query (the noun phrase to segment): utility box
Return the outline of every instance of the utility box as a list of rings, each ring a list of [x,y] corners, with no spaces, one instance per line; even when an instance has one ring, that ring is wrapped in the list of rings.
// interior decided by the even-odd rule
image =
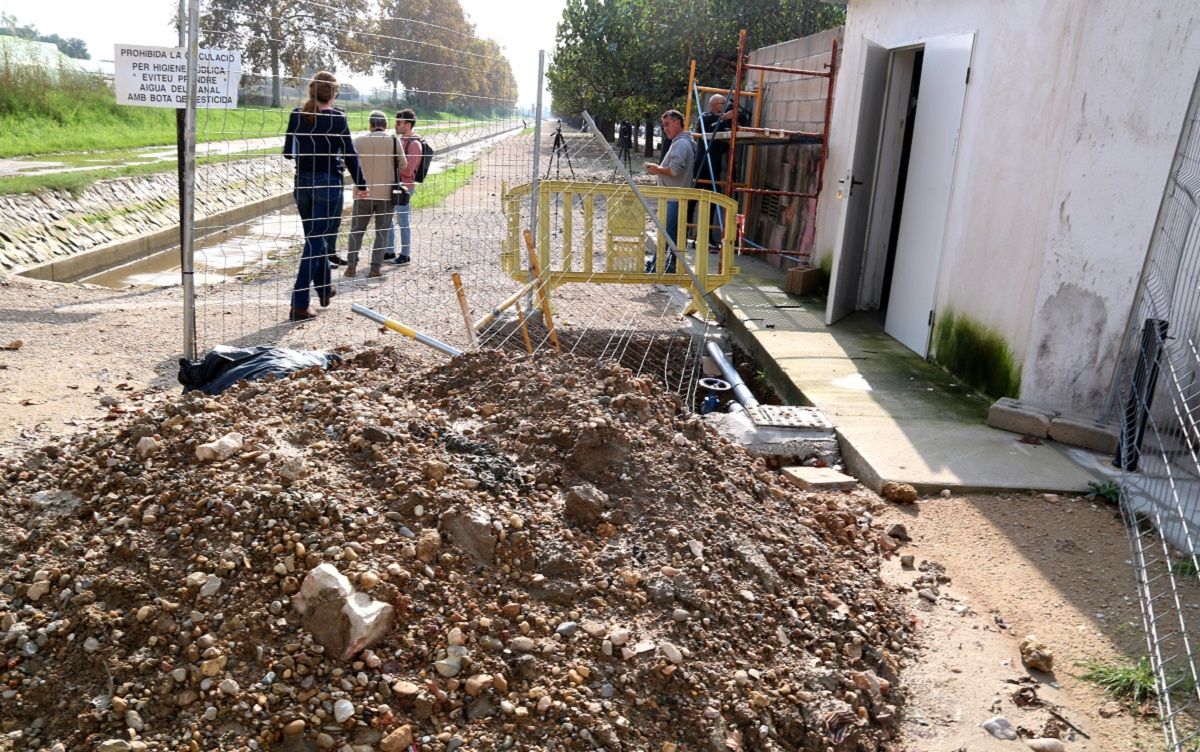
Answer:
[[[813,291],[818,287],[820,280],[820,270],[810,266],[800,266],[787,271],[785,288],[785,292],[790,295],[804,295]]]

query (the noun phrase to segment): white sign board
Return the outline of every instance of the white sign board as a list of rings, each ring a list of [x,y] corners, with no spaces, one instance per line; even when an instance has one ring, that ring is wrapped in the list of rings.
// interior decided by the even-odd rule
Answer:
[[[117,44],[115,50],[115,87],[117,103],[124,105],[179,109],[187,107],[187,57],[185,48],[153,47]],[[199,49],[196,108],[223,109],[236,108],[241,68],[241,53],[236,51]]]

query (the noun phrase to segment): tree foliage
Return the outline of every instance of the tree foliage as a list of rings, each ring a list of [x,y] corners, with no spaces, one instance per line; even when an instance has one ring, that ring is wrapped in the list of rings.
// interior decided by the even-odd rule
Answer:
[[[0,12],[0,35],[16,37],[35,41],[53,43],[60,52],[68,57],[76,59],[91,59],[84,41],[78,38],[63,38],[56,34],[43,35],[32,25],[20,25],[16,17],[10,14]]]
[[[755,49],[811,34],[843,23],[845,9],[815,0],[744,0],[738,4],[711,0],[682,0],[669,6],[643,0],[567,0],[558,28],[553,60],[546,73],[556,112],[573,115],[586,108],[594,116],[611,121],[623,118],[639,119],[651,117],[672,106],[683,108],[691,59],[697,61],[697,79],[707,85],[733,86],[739,29],[747,28],[749,44]]]
[[[509,62],[494,41],[477,37],[458,0],[383,0],[372,43],[375,70],[392,84],[394,100],[401,85],[406,89],[406,101],[423,108],[478,113],[508,112],[515,104],[517,96],[516,84]]]
[[[269,72],[272,80],[272,106],[281,106],[281,76],[300,77],[306,72],[324,68],[335,70],[340,59],[354,71],[369,67],[369,56],[362,37],[354,32],[367,26],[368,0],[338,0],[337,4],[313,0],[262,0],[256,3],[247,3],[242,0],[203,0],[201,7],[200,30],[202,45],[241,50],[244,66],[250,69]]]
[[[280,106],[281,77],[300,78],[318,69],[339,70],[339,65],[358,73],[378,72],[392,85],[394,105],[399,103],[401,88],[406,102],[425,109],[481,113],[512,110],[518,94],[509,63],[495,42],[477,37],[458,0],[263,0],[257,4],[239,0],[201,0],[201,33],[203,44],[241,50],[246,69],[268,72],[273,82],[272,105]]]

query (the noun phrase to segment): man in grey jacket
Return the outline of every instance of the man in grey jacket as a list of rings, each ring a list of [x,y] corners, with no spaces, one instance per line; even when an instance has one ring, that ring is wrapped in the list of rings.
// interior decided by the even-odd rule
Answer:
[[[645,163],[646,170],[657,177],[657,184],[664,187],[689,188],[693,187],[693,176],[695,152],[692,136],[685,130],[683,114],[673,109],[662,114],[661,121],[664,137],[671,142],[665,156],[660,164]],[[669,237],[677,240],[677,245],[682,246],[686,240],[680,243],[678,233],[679,201],[667,201],[666,232]],[[676,269],[676,258],[669,245],[665,273],[672,274]],[[656,265],[654,258],[646,263],[645,273],[654,273]]]
[[[388,131],[389,120],[386,114],[380,111],[372,111],[369,117],[369,133],[357,137],[354,143],[368,186],[368,197],[355,199],[345,277],[356,276],[359,253],[367,227],[373,219],[375,230],[368,277],[381,277],[384,251],[389,247],[389,234],[391,229],[393,205],[392,189],[398,174],[398,142]]]

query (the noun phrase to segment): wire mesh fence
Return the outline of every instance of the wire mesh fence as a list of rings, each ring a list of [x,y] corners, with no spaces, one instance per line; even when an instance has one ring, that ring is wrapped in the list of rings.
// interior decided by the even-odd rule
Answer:
[[[1121,411],[1121,441],[1114,463],[1122,470],[1121,510],[1127,526],[1147,642],[1148,660],[1155,676],[1159,712],[1169,750],[1192,751],[1200,748],[1198,691],[1196,610],[1199,606],[1197,533],[1200,529],[1200,426],[1196,423],[1200,404],[1200,126],[1200,90],[1196,88],[1160,208],[1159,218],[1134,304],[1113,400]]]
[[[426,68],[467,67],[475,77],[507,75],[468,43],[456,48],[451,38],[429,57],[418,44],[403,57],[395,98],[378,104],[348,102],[315,72],[279,87],[292,106],[255,104],[268,94],[265,83],[236,109],[197,112],[196,205],[216,209],[195,224],[195,307],[197,351],[217,345],[279,344],[321,349],[383,341],[379,326],[351,311],[353,304],[364,306],[461,350],[488,346],[541,355],[551,350],[619,361],[638,372],[656,374],[671,388],[694,400],[706,323],[680,315],[691,301],[675,287],[682,277],[630,281],[644,272],[643,247],[653,246],[653,223],[645,207],[622,196],[617,204],[601,187],[625,183],[600,136],[517,112],[511,98],[487,96],[477,80],[459,90],[414,89],[404,82],[437,80]],[[542,259],[558,270],[575,268],[573,280],[529,287],[531,264],[522,233],[531,229]],[[633,209],[639,239],[617,264],[609,206]],[[407,37],[378,28],[354,54],[372,56],[372,46],[394,50],[377,57],[392,60]],[[423,183],[412,178],[421,150],[409,137],[407,109],[416,116],[411,135],[421,136],[434,151]],[[385,335],[423,359],[441,357],[406,339]],[[550,180],[569,182],[569,190],[538,194],[533,185]],[[470,104],[468,116],[437,109],[435,103]],[[393,186],[405,187],[407,207],[395,205]],[[488,322],[493,307],[516,300]],[[273,79],[268,72],[250,70],[263,83]],[[329,29],[330,38],[342,38],[350,29]],[[631,278],[600,278],[614,270]],[[580,249],[596,248],[585,264]],[[310,112],[292,112],[311,99]],[[383,123],[371,121],[375,109],[382,111]],[[534,66],[537,58],[512,63]]]

